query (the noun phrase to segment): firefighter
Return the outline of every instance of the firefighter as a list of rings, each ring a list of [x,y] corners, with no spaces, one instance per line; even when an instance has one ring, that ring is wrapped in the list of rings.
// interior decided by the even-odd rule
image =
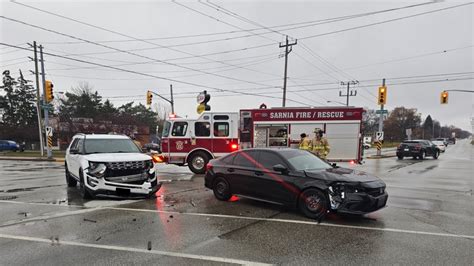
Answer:
[[[309,152],[312,148],[311,141],[309,137],[304,133],[303,133],[299,136],[301,137],[299,145],[299,149],[304,150],[309,150]]]
[[[315,137],[312,141],[312,152],[320,158],[324,160],[325,160],[330,151],[330,146],[327,140],[323,135],[324,131],[319,128],[314,128]]]

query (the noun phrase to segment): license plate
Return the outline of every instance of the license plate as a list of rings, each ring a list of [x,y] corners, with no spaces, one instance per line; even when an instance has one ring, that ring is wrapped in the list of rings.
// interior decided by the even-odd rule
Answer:
[[[118,188],[116,188],[116,192],[117,194],[122,196],[126,196],[130,194],[130,189]]]
[[[409,151],[409,149],[407,148],[405,149],[403,150],[405,151]]]

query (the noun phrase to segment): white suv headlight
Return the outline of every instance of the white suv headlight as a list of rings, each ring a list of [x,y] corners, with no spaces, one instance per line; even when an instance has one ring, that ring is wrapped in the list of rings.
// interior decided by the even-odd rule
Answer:
[[[103,177],[107,168],[105,164],[106,163],[89,162],[89,174],[93,175],[93,176],[101,178],[102,177]]]

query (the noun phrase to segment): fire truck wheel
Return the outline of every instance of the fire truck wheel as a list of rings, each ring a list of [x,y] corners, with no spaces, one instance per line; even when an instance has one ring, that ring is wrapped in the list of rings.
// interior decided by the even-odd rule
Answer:
[[[221,177],[217,177],[214,182],[213,189],[214,194],[217,199],[223,201],[227,201],[231,198],[232,194],[231,193],[229,184],[225,179]]]
[[[209,161],[209,157],[206,153],[201,151],[197,151],[190,156],[187,161],[188,165],[188,166],[193,173],[198,174],[204,174],[206,170],[206,166]]]

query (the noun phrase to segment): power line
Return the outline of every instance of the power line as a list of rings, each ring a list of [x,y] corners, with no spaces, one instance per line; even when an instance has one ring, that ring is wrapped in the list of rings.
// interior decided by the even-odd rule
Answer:
[[[324,36],[330,35],[343,32],[359,29],[377,25],[379,25],[392,22],[406,19],[433,13],[456,8],[474,4],[471,2],[467,3],[466,3],[448,7],[429,11],[415,14],[387,20],[377,22],[349,28],[338,30],[333,31],[320,34],[312,35],[298,38],[302,40],[309,39]]]
[[[272,54],[272,56],[265,55],[265,57],[260,56],[254,57],[256,58],[260,58],[260,59],[248,61],[247,62],[239,63],[236,65],[243,66],[251,65],[255,63],[260,63],[266,60],[271,60],[276,58],[276,56]],[[50,70],[67,71],[71,70],[90,69],[94,69],[105,70],[98,67],[73,66],[75,67],[66,68],[52,69]],[[145,71],[148,73],[158,72],[161,73],[175,73],[192,72],[188,70],[169,70],[167,71]],[[217,67],[213,66],[215,67],[202,68],[201,70],[212,70],[226,68],[231,68],[229,67]],[[124,64],[112,65],[119,67],[119,66],[123,66],[136,65],[136,63],[133,63],[129,64]],[[233,70],[236,67],[232,67]],[[106,70],[109,71],[111,70]]]
[[[205,33],[186,35],[172,36],[166,37],[144,38],[143,40],[151,41],[154,40],[161,40],[178,39],[198,37],[204,37],[218,35],[234,34],[243,32],[254,31],[260,31],[266,29],[269,31],[265,32],[259,34],[268,34],[274,31],[272,29],[289,30],[337,22],[345,20],[389,12],[412,8],[435,3],[436,2],[426,2],[423,3],[388,9],[343,16],[329,18],[295,23],[278,25],[266,27],[264,26],[257,28],[211,33]],[[133,42],[138,41],[133,39],[127,39],[123,40],[107,40],[97,41],[95,42],[102,43]],[[34,7],[26,4],[20,3],[16,1],[12,1],[12,3],[18,4],[38,11],[53,14],[51,12]],[[84,42],[76,41],[70,42],[43,42],[46,44],[79,44]],[[284,27],[296,26],[298,25],[305,25],[301,27],[286,28]],[[251,33],[250,35],[240,36],[241,38],[246,37],[253,36]],[[217,6],[217,5],[208,1],[208,3]],[[218,6],[222,9],[222,6]]]
[[[23,4],[22,5],[55,16],[78,23],[84,25],[98,29],[132,39],[153,45],[157,47],[164,48],[181,53],[195,57],[203,58],[203,59],[231,66],[236,66],[219,60],[216,60],[202,56],[197,55],[167,46],[165,46],[148,41],[126,34],[89,23],[68,17],[45,10],[37,8]],[[38,28],[51,32],[72,38],[77,40],[84,41],[90,44],[94,44],[102,47],[141,57],[153,60],[155,59],[148,57],[140,55],[135,53],[131,53],[125,50],[119,49],[81,38],[76,37],[68,34],[61,33],[36,26]],[[187,68],[182,66],[164,61],[165,60],[155,60],[155,61],[176,66],[183,68]],[[233,79],[235,80],[235,78],[218,75],[215,75],[222,78]],[[240,68],[248,70],[255,72],[260,72],[253,69],[248,69],[244,67]],[[209,75],[214,75],[211,73],[196,70],[194,71],[202,72]],[[187,69],[192,70],[194,69],[188,67]],[[19,20],[15,20],[13,21],[20,22]],[[31,26],[35,26],[36,25],[28,24]],[[25,24],[25,22],[22,23]]]
[[[283,29],[284,30],[298,29],[299,28],[318,25],[322,24],[329,23],[366,16],[405,9],[416,7],[424,5],[432,4],[433,2],[424,3],[383,10],[352,15],[329,19],[318,20],[314,21],[298,23],[288,24],[280,26],[274,26],[279,27],[293,25],[298,25],[310,23],[315,22],[321,22],[323,23],[312,24],[299,27]],[[119,32],[113,31],[94,25],[84,22],[73,19],[45,10],[21,3],[13,1],[13,3],[42,12],[59,17],[77,22],[88,26],[97,28],[111,32],[116,34],[120,34]],[[144,39],[132,38],[133,41],[141,41],[153,44],[153,45],[157,47],[149,48],[143,48],[128,50],[129,51],[142,51],[154,49],[159,48],[166,48],[170,49],[174,46],[167,46],[159,45],[155,43],[147,42],[147,41],[152,39]],[[277,31],[269,29],[273,27],[267,27],[263,26],[261,29],[268,29],[270,32],[257,34],[253,33],[246,36],[242,36],[240,37],[258,36],[262,37],[261,35]],[[115,52],[97,52],[99,53],[67,54],[67,56],[74,55],[89,55],[96,54],[117,53]],[[248,19],[241,16],[238,17],[242,17],[244,21],[258,25],[261,25]],[[242,31],[246,31],[259,30],[259,29],[242,29]],[[239,50],[232,50],[230,51],[218,52],[221,53],[234,52]],[[120,35],[129,37],[130,36],[123,34]],[[185,44],[187,45],[197,44],[195,43]],[[221,39],[223,40],[227,40],[232,38]],[[269,46],[272,44],[267,44],[264,46]],[[249,48],[259,48],[259,46]],[[176,4],[183,5],[176,2]],[[237,32],[236,30],[231,32]],[[154,39],[160,39],[159,37]],[[75,43],[81,43],[80,41]],[[178,44],[181,45],[185,46],[183,44]],[[207,56],[205,55],[199,55],[202,56]],[[177,50],[181,52],[183,51]],[[236,27],[235,25],[232,26]]]
[[[203,85],[195,83],[166,78],[154,75],[139,72],[131,70],[119,68],[98,63],[86,61],[74,58],[67,57],[46,52],[43,53],[43,54],[51,56],[79,62],[113,69],[119,70],[130,73],[160,79],[178,83],[185,84],[197,87],[203,88],[212,89],[216,91],[224,91],[242,95],[259,96],[269,98],[279,99],[279,97],[269,95],[265,95],[254,93],[250,93],[225,89],[217,88]],[[29,49],[0,42],[0,45],[12,47],[16,47],[16,48],[28,51],[33,51]],[[292,99],[287,100],[297,103],[302,104],[306,106],[306,104]]]
[[[36,25],[30,24],[26,22],[3,16],[0,16],[1,18],[21,24],[25,25],[45,31],[53,33],[70,38],[87,42],[87,43],[103,47],[109,49],[118,51],[124,53],[147,59],[152,60],[177,67],[178,67],[206,74],[223,78],[231,80],[240,81],[251,84],[262,85],[262,84],[257,83],[236,78],[208,72],[199,70],[184,66],[179,65],[174,63],[170,63],[165,61],[134,53],[124,50],[105,45],[101,44],[71,35],[63,33],[53,30],[42,27]],[[246,67],[238,67],[244,69]],[[251,70],[257,72],[259,71],[253,70]]]
[[[197,55],[176,49],[151,42],[141,39],[116,31],[112,30],[99,26],[68,17],[41,9],[30,6],[24,4],[20,4],[42,12],[68,20],[84,25],[98,29],[125,37],[133,39],[153,45],[158,47],[165,48],[195,57],[197,57],[223,64],[231,66],[236,66],[227,63],[202,56]],[[163,60],[159,60],[144,56],[124,50],[116,48],[81,38],[59,32],[34,25],[21,21],[3,16],[0,16],[5,19],[26,25],[40,29],[57,34],[81,41],[85,42],[120,52],[129,54],[163,63],[172,65],[183,68],[186,68],[190,70],[194,70],[194,69],[187,67],[181,66],[177,64],[167,62]],[[236,78],[219,75],[214,75],[223,78],[236,80]],[[241,68],[255,72],[259,72],[259,71],[243,67]],[[212,73],[195,70],[209,75],[213,75]]]

